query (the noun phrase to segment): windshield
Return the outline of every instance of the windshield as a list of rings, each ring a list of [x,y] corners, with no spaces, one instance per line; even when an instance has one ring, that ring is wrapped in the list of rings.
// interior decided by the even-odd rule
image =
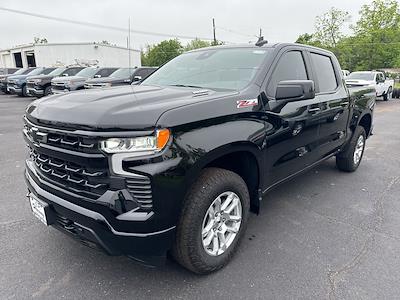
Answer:
[[[134,71],[135,69],[124,68],[120,68],[111,74],[110,77],[115,78],[129,78]]]
[[[12,74],[13,75],[18,75],[25,74],[26,71],[27,73],[27,69],[23,68],[24,69],[20,69]]]
[[[89,67],[87,68],[86,68],[77,73],[76,76],[87,77],[92,77],[98,72],[98,68],[95,68]]]
[[[31,69],[30,72],[26,73],[23,74],[28,75],[32,76],[35,75],[39,75],[43,73],[44,69],[42,68],[37,68],[35,69]]]
[[[242,48],[226,49],[220,48],[186,53],[179,56],[167,63],[145,80],[141,84],[150,85],[173,86],[189,86],[207,88],[218,88],[238,90],[246,86],[254,77],[270,50],[266,49]]]
[[[350,79],[357,80],[362,80],[373,81],[375,76],[375,74],[374,73],[356,72],[352,72],[346,79],[346,80]]]
[[[47,74],[50,76],[57,76],[61,74],[66,68],[62,67],[63,68],[57,68],[52,71],[49,73]]]
[[[84,69],[83,67],[70,67],[72,68],[67,68],[60,74],[63,76],[73,76],[80,72],[80,71]]]
[[[47,75],[56,70],[56,68],[48,68],[44,70],[41,74],[42,75]]]

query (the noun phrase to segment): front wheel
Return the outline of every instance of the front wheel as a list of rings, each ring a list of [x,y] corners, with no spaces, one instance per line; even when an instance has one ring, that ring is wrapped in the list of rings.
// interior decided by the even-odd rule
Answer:
[[[25,97],[29,96],[28,95],[28,93],[26,85],[25,84],[22,88],[22,92],[20,96]]]
[[[392,88],[390,87],[387,92],[383,95],[383,99],[384,101],[388,101],[392,92]]]
[[[359,125],[355,130],[352,139],[351,139],[347,148],[344,152],[340,153],[336,156],[336,164],[339,170],[347,172],[354,172],[358,168],[360,164],[365,150],[366,134],[364,128]]]
[[[246,228],[250,205],[249,193],[246,184],[240,176],[233,172],[224,169],[214,168],[209,168],[204,170],[185,198],[183,209],[177,228],[176,240],[172,252],[175,259],[184,267],[197,274],[206,274],[218,270],[229,262],[236,250]]]

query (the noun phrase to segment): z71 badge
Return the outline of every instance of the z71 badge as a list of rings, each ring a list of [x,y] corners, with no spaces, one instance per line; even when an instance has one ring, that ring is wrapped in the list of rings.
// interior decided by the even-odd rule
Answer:
[[[258,104],[258,99],[250,99],[248,100],[241,100],[237,101],[237,108],[244,108],[248,107],[257,106]]]

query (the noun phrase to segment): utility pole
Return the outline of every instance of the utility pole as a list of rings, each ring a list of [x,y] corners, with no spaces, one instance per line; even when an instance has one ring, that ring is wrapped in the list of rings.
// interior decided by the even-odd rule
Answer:
[[[216,34],[215,20],[213,17],[212,21],[213,25],[213,31],[214,45],[217,45]]]
[[[129,16],[128,23],[128,57],[129,62],[128,64],[130,69],[131,67],[131,33],[130,22],[130,18]]]
[[[262,36],[262,28],[260,28],[259,33],[259,38],[263,37]]]

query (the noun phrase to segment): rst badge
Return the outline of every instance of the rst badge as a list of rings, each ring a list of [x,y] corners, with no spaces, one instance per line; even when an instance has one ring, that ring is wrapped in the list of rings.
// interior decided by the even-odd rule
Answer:
[[[242,100],[238,100],[237,103],[237,108],[243,108],[257,106],[258,104],[258,99],[256,98],[257,99]]]

